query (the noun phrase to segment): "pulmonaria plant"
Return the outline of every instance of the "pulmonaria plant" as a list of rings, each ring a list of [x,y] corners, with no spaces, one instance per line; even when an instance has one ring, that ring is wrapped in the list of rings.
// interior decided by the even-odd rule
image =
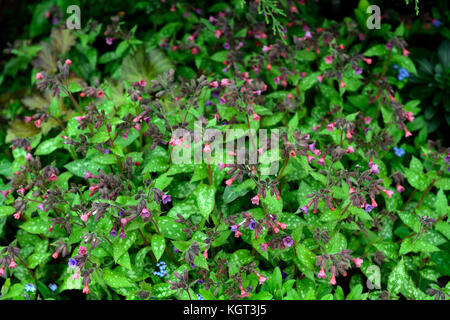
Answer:
[[[0,273],[3,298],[69,299],[76,289],[86,295],[86,299],[296,299],[447,299],[450,291],[448,280],[448,204],[450,149],[425,131],[418,100],[410,100],[402,93],[404,71],[400,80],[394,65],[407,71],[411,79],[416,72],[403,24],[365,35],[366,25],[360,23],[362,0],[355,20],[340,22],[309,18],[318,2],[281,2],[287,13],[277,35],[271,33],[259,11],[269,13],[262,0],[231,11],[227,5],[195,10],[183,3],[136,4],[136,13],[146,9],[154,24],[125,30],[128,21],[125,12],[114,13],[108,26],[95,22],[74,33],[62,25],[53,27],[49,43],[34,44],[32,88],[21,102],[5,138],[10,147],[0,159]],[[58,16],[53,8],[48,17]]]

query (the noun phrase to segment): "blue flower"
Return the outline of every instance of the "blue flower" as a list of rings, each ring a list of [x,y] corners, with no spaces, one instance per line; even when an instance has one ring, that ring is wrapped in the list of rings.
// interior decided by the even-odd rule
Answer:
[[[410,74],[409,73],[406,69],[402,68],[400,68],[399,71],[398,80],[401,81],[406,78],[406,79],[409,78]]]
[[[394,147],[393,150],[394,148],[394,152],[397,157],[401,157],[405,154],[405,150],[401,148]]]
[[[441,25],[441,21],[437,19],[433,19],[432,22],[433,26],[437,28]]]
[[[26,284],[24,288],[26,290],[24,291],[31,292],[35,292],[36,290],[36,286],[34,284],[28,283],[30,284]]]
[[[256,226],[256,222],[252,219],[249,225],[249,229],[251,230],[255,230]]]
[[[77,261],[77,260],[70,258],[69,257],[69,261],[68,263],[69,267],[74,268],[76,267],[78,262]]]
[[[57,290],[58,286],[55,284],[50,284],[49,287],[52,292],[55,292]]]
[[[200,300],[204,300],[204,299],[200,293],[197,293],[197,299]]]

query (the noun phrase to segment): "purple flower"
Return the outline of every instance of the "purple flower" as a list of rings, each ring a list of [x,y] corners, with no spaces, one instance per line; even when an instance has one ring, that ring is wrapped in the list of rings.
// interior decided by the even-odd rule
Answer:
[[[226,104],[226,99],[224,97],[220,97],[219,103],[222,105]]]
[[[126,234],[125,234],[123,229],[122,229],[119,235],[119,238],[122,239],[126,238],[127,237]]]
[[[73,259],[74,258],[69,258],[69,262],[68,263],[69,267],[74,268],[76,267],[78,263],[77,260]]]
[[[179,251],[175,246],[173,251],[175,252],[173,253],[178,253]]]
[[[163,194],[162,196],[162,200],[163,204],[165,204],[172,201],[171,196],[169,195]]]
[[[113,41],[114,39],[110,37],[108,37],[106,38],[106,42],[108,45],[112,45],[113,43]]]
[[[287,236],[283,238],[283,242],[286,247],[291,247],[294,243],[294,241],[292,237],[291,236]]]
[[[373,174],[378,175],[379,173],[379,169],[377,164],[373,164],[370,168],[370,169]]]
[[[117,235],[117,232],[115,228],[114,228],[110,231],[109,236],[114,237],[118,236]]]
[[[308,207],[306,206],[304,206],[300,208],[300,210],[303,214],[307,214],[308,212]]]
[[[41,203],[37,208],[43,211],[45,211],[45,204],[43,203]]]
[[[219,169],[220,170],[222,170],[227,166],[223,163],[218,163]]]
[[[142,219],[149,218],[151,214],[149,210],[145,207],[141,210],[141,215]]]
[[[91,178],[92,178],[92,176],[91,172],[87,170],[84,175],[84,179],[87,180]]]
[[[251,230],[255,230],[256,226],[256,222],[252,219],[249,225],[249,229]]]
[[[356,67],[355,70],[355,75],[361,75],[363,73],[363,69],[359,67]]]
[[[231,228],[232,231],[235,232],[237,231],[239,227],[236,225],[232,225]]]
[[[392,50],[393,48],[393,43],[392,42],[388,42],[386,45],[386,49],[388,50]]]
[[[449,153],[444,157],[444,161],[448,164],[450,164],[450,153]]]
[[[230,45],[227,41],[226,43],[224,43],[223,47],[225,48],[223,49],[229,50],[230,49]]]
[[[109,154],[110,152],[110,150],[108,149],[103,149],[102,153],[103,152],[105,154]]]
[[[309,143],[308,147],[310,151],[314,153],[316,142],[314,142],[310,144]]]
[[[192,263],[190,263],[191,268],[196,268],[196,265]]]
[[[52,18],[52,23],[53,25],[57,25],[58,23],[58,19],[55,17]]]
[[[365,212],[369,213],[370,212],[374,209],[374,206],[367,203],[365,205]]]
[[[212,104],[210,100],[208,100],[205,102],[205,106],[208,106]]]
[[[220,94],[220,92],[216,90],[214,91],[212,91],[211,96],[214,98],[219,98]]]

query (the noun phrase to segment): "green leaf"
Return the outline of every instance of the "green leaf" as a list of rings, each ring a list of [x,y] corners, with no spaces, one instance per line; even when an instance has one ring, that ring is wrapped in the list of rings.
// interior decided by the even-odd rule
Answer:
[[[243,196],[249,192],[249,191],[255,187],[255,183],[250,179],[248,179],[239,184],[235,183],[230,187],[226,187],[225,190],[223,194],[223,199],[225,203],[226,204],[227,204],[233,201],[238,198]]]
[[[386,56],[388,51],[387,50],[385,45],[383,44],[380,44],[376,45],[367,50],[364,54],[364,56],[368,57],[379,56]]]
[[[435,205],[436,207],[436,211],[439,217],[440,217],[446,214],[447,213],[448,205],[448,201],[443,190],[441,188],[437,193]]]
[[[207,219],[209,215],[212,211],[214,207],[215,201],[215,190],[214,186],[212,186],[204,184],[199,184],[195,191],[196,193],[196,199],[197,205],[200,211],[200,212],[205,219]]]
[[[164,237],[161,236],[156,234],[155,236],[154,234],[151,240],[151,247],[154,254],[158,262],[164,252],[166,246]]]
[[[299,243],[296,246],[296,253],[299,260],[302,263],[309,269],[314,270],[314,268],[316,260],[316,255],[306,248],[303,244]]]
[[[102,165],[100,165],[89,159],[83,159],[79,160],[76,160],[69,163],[64,166],[64,167],[76,176],[84,178],[84,175],[87,170],[94,174],[96,174],[98,169],[101,168],[105,171],[105,167]]]
[[[131,287],[135,286],[134,284],[123,275],[122,274],[109,269],[104,269],[103,272],[103,278],[107,285],[113,288],[118,288]]]
[[[336,233],[330,240],[326,245],[326,249],[328,254],[335,254],[347,248],[347,241],[345,237],[345,236],[340,233]]]
[[[15,213],[15,211],[14,207],[10,206],[0,206],[0,217],[11,215],[11,214]]]
[[[439,251],[439,248],[423,240],[419,239],[413,242],[411,238],[407,238],[402,242],[399,253],[402,255],[404,255],[410,252],[422,252],[427,253],[432,252]]]
[[[128,251],[128,250],[134,243],[136,239],[135,233],[133,232],[129,232],[131,233],[128,233],[126,238],[121,239],[117,237],[113,244],[113,256],[115,261],[117,262],[124,253]]]
[[[46,155],[51,153],[55,150],[64,146],[59,136],[51,139],[45,140],[38,146],[38,147],[35,153],[37,155]]]
[[[395,294],[399,293],[407,282],[407,275],[405,267],[403,257],[401,260],[395,267],[390,274],[388,278],[388,291],[392,294],[396,295]]]

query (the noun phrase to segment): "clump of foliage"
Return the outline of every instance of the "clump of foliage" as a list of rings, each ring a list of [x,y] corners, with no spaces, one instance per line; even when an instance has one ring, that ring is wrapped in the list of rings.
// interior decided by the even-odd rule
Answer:
[[[332,21],[308,14],[318,10],[316,1],[247,1],[200,6],[179,2],[138,2],[129,10],[129,14],[147,13],[146,24],[134,25],[126,10],[111,16],[107,21],[88,20],[87,8],[81,30],[68,30],[63,22],[66,2],[49,0],[37,5],[32,22],[42,26],[29,40],[18,40],[7,49],[11,56],[0,78],[3,82],[25,72],[28,86],[7,100],[2,116],[9,121],[0,162],[0,263],[1,299],[69,299],[80,290],[87,299],[390,299],[446,299],[450,293],[448,201],[450,150],[439,141],[432,141],[417,121],[420,101],[401,94],[406,75],[417,74],[405,37],[405,23],[394,25],[384,23],[382,30],[371,32],[365,25],[366,1],[361,1],[355,12],[357,18]],[[251,138],[233,150],[221,150],[213,138],[199,134],[199,130],[214,129],[220,133],[238,129],[242,134],[229,139]],[[281,30],[266,23],[264,2],[284,11],[276,17]],[[279,141],[279,149],[251,133],[266,128],[270,142]],[[180,164],[174,160],[181,151],[194,155],[195,161]],[[236,160],[236,155],[249,153],[256,150],[256,162]],[[274,174],[266,174],[268,165],[281,164]]]

